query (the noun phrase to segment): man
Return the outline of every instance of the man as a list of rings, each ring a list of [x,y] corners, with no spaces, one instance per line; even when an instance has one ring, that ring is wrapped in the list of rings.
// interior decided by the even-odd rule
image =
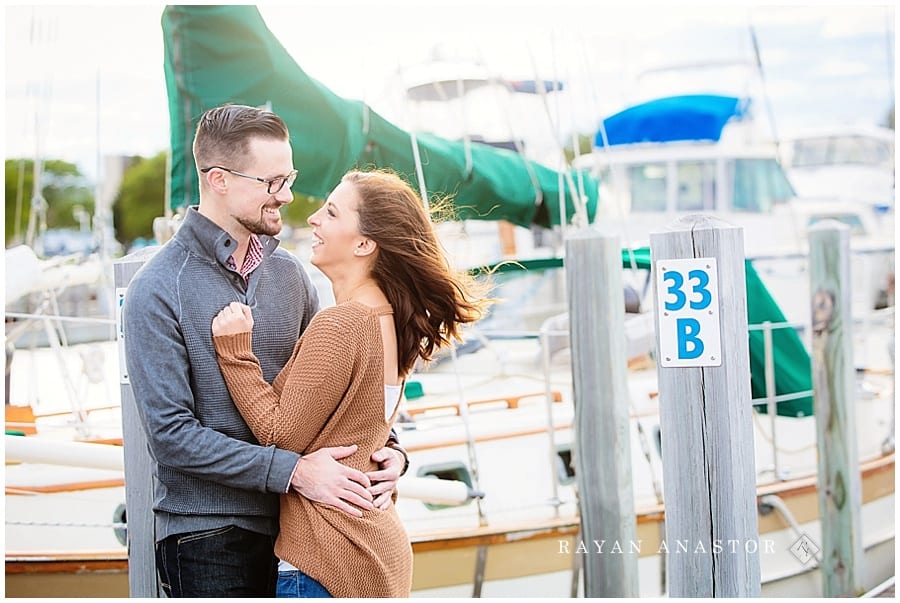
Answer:
[[[281,118],[270,112],[239,105],[226,105],[204,112],[196,131],[193,150],[200,180],[200,204],[189,211],[175,236],[139,270],[129,286],[123,311],[127,368],[153,461],[157,572],[169,597],[240,596],[274,596],[277,570],[273,547],[278,528],[278,494],[291,491],[355,515],[387,504],[407,457],[394,440],[372,456],[382,469],[367,475],[337,462],[356,451],[356,445],[322,449],[304,456],[271,447],[260,447],[234,405],[218,367],[211,337],[212,318],[228,302],[238,301],[251,306],[255,322],[253,350],[261,362],[264,378],[271,382],[289,358],[299,336],[318,309],[318,294],[296,257],[278,247],[276,236],[283,227],[279,209],[293,200],[290,188],[296,177],[287,128]]]

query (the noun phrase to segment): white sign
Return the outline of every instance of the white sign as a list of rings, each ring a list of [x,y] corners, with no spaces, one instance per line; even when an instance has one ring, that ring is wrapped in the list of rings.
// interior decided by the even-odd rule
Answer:
[[[122,313],[125,296],[127,288],[116,288],[116,311],[117,339],[119,355],[120,369],[120,384],[129,384],[130,381],[125,363],[125,351],[123,313]]]
[[[696,367],[721,365],[721,334],[719,310],[717,269],[716,258],[691,258],[656,261],[657,307],[660,353],[659,363],[663,367]]]

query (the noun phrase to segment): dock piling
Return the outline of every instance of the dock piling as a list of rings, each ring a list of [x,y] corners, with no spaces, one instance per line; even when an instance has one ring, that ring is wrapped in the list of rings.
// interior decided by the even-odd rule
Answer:
[[[761,588],[753,426],[752,417],[743,230],[711,217],[693,214],[673,223],[665,231],[649,234],[653,261],[655,312],[657,320],[657,356],[662,457],[665,495],[668,597],[759,597]]]
[[[566,242],[566,270],[569,305],[575,416],[574,420],[575,462],[581,524],[580,537],[589,550],[595,540],[618,544],[621,553],[606,553],[583,555],[585,597],[638,597],[638,557],[631,544],[636,542],[636,518],[633,498],[625,336],[624,331],[625,316],[622,280],[621,247],[618,237],[586,230],[569,235]]]

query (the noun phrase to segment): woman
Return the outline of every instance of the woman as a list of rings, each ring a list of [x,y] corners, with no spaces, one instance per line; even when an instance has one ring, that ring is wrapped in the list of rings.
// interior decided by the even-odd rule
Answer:
[[[323,206],[307,220],[313,228],[311,262],[331,280],[336,305],[318,312],[298,342],[292,357],[270,387],[263,379],[251,346],[252,314],[250,308],[234,302],[213,319],[213,334],[220,365],[233,398],[260,443],[307,453],[323,447],[358,442],[358,451],[343,462],[363,472],[376,469],[370,455],[383,446],[397,411],[403,384],[418,358],[429,361],[434,350],[461,336],[461,327],[480,318],[489,301],[475,295],[477,284],[465,275],[451,272],[421,201],[410,186],[394,174],[382,171],[347,173]],[[299,496],[283,495],[281,504],[280,531],[274,552],[281,558],[278,596],[405,597],[411,592],[412,550],[392,501],[357,518]]]

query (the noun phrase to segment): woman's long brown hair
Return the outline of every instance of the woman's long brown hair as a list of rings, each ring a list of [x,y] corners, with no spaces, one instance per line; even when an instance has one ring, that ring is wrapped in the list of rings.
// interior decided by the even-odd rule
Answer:
[[[398,369],[403,376],[409,374],[418,358],[429,361],[434,351],[456,339],[462,340],[461,331],[463,325],[477,321],[492,301],[482,294],[488,289],[486,283],[476,281],[467,272],[452,270],[444,253],[432,223],[419,197],[407,183],[394,173],[384,170],[348,172],[342,180],[354,185],[361,199],[358,209],[360,233],[378,244],[372,275],[393,307],[398,346]]]

